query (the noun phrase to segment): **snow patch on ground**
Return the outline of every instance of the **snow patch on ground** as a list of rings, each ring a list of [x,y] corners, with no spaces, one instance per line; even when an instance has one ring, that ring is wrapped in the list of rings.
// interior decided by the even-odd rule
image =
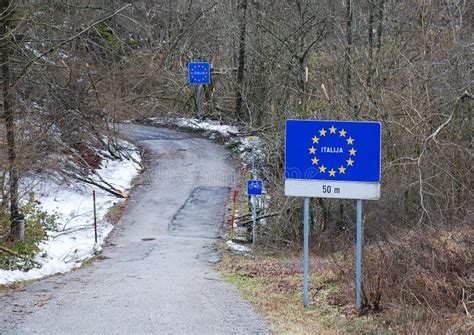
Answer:
[[[234,135],[240,132],[237,127],[228,125],[222,125],[217,121],[207,120],[209,121],[204,121],[196,119],[178,118],[176,121],[176,125],[182,127],[209,131],[216,132],[224,136]]]
[[[266,157],[263,147],[262,139],[257,136],[242,136],[240,137],[234,137],[229,139],[227,146],[230,148],[240,156],[240,160],[244,168],[252,172],[252,168],[254,155],[257,167],[256,174],[256,179],[261,179],[262,175],[259,172],[258,163],[265,161]]]
[[[229,241],[226,242],[226,248],[232,252],[240,254],[246,254],[250,252],[252,250],[248,247],[235,243],[234,242],[229,240]]]
[[[235,135],[239,133],[239,128],[234,126],[226,125],[222,125],[220,122],[212,120],[202,120],[195,118],[165,118],[167,119],[159,118],[150,118],[148,120],[157,125],[172,125],[187,129],[200,130],[211,133],[211,136],[216,136],[212,134],[217,133],[225,137]]]
[[[32,280],[59,273],[63,273],[80,266],[83,262],[99,252],[106,238],[113,228],[112,224],[106,222],[105,215],[112,206],[123,201],[104,191],[86,184],[74,185],[58,185],[50,181],[43,180],[34,187],[35,199],[39,201],[41,208],[51,214],[55,213],[59,217],[57,231],[47,231],[48,238],[39,244],[40,251],[34,260],[43,266],[35,268],[27,272],[17,270],[13,271],[0,270],[0,284],[8,284],[19,281]],[[130,189],[132,180],[139,172],[141,168],[136,162],[140,162],[140,155],[135,147],[130,159],[114,160],[105,158],[102,162],[102,168],[97,171],[102,178],[118,189],[125,191]],[[96,244],[94,239],[93,218],[93,208],[92,191],[96,190],[97,210],[98,243]]]

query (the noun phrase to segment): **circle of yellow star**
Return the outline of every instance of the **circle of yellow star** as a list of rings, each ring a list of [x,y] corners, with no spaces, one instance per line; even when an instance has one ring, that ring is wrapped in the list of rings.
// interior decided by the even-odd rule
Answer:
[[[348,132],[344,129],[339,130],[332,124],[330,128],[322,128],[318,130],[319,134],[312,137],[312,141],[313,145],[308,148],[309,152],[312,156],[310,157],[312,165],[317,167],[322,174],[328,173],[330,177],[334,177],[334,178],[338,175],[345,174],[348,170],[350,171],[349,167],[353,167],[356,161],[351,158],[353,157],[355,158],[357,151],[354,147],[355,140],[352,136],[348,136]],[[324,141],[325,139],[321,137],[325,137],[329,134],[339,134],[340,137],[344,137],[344,139],[350,147],[348,148],[349,156],[345,161],[348,165],[340,165],[339,167],[335,166],[334,168],[323,165],[319,165],[320,159],[316,157],[317,146],[319,146],[320,140]]]

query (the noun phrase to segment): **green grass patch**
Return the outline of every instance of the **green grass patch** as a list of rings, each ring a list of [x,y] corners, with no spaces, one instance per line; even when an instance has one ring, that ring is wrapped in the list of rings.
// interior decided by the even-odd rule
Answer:
[[[116,45],[116,39],[113,31],[109,25],[105,22],[101,22],[94,26],[98,35],[102,38],[106,45],[110,47],[115,47]]]

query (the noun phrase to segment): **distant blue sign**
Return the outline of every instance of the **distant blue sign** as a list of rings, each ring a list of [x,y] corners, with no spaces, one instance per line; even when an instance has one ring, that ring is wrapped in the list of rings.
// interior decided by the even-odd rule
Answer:
[[[286,127],[286,164],[285,175],[286,179],[366,182],[370,183],[380,183],[381,177],[381,124],[376,122],[353,122],[298,120],[287,120]]]
[[[209,84],[211,83],[210,74],[210,63],[204,62],[194,62],[188,64],[188,82],[190,85],[203,84]]]
[[[262,195],[263,188],[263,184],[262,180],[248,180],[248,195]]]

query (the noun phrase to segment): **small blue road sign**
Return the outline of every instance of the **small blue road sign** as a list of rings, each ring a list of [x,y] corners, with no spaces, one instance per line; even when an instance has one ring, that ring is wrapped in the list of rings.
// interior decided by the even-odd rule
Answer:
[[[248,195],[262,195],[263,188],[263,184],[262,180],[248,180]]]
[[[377,122],[352,122],[330,121],[294,120],[287,120],[286,127],[286,151],[285,186],[287,195],[311,196],[339,198],[374,199],[380,197],[381,164],[381,124]]]
[[[204,62],[193,62],[188,64],[188,82],[190,85],[209,84],[211,83],[210,74],[210,63]]]

